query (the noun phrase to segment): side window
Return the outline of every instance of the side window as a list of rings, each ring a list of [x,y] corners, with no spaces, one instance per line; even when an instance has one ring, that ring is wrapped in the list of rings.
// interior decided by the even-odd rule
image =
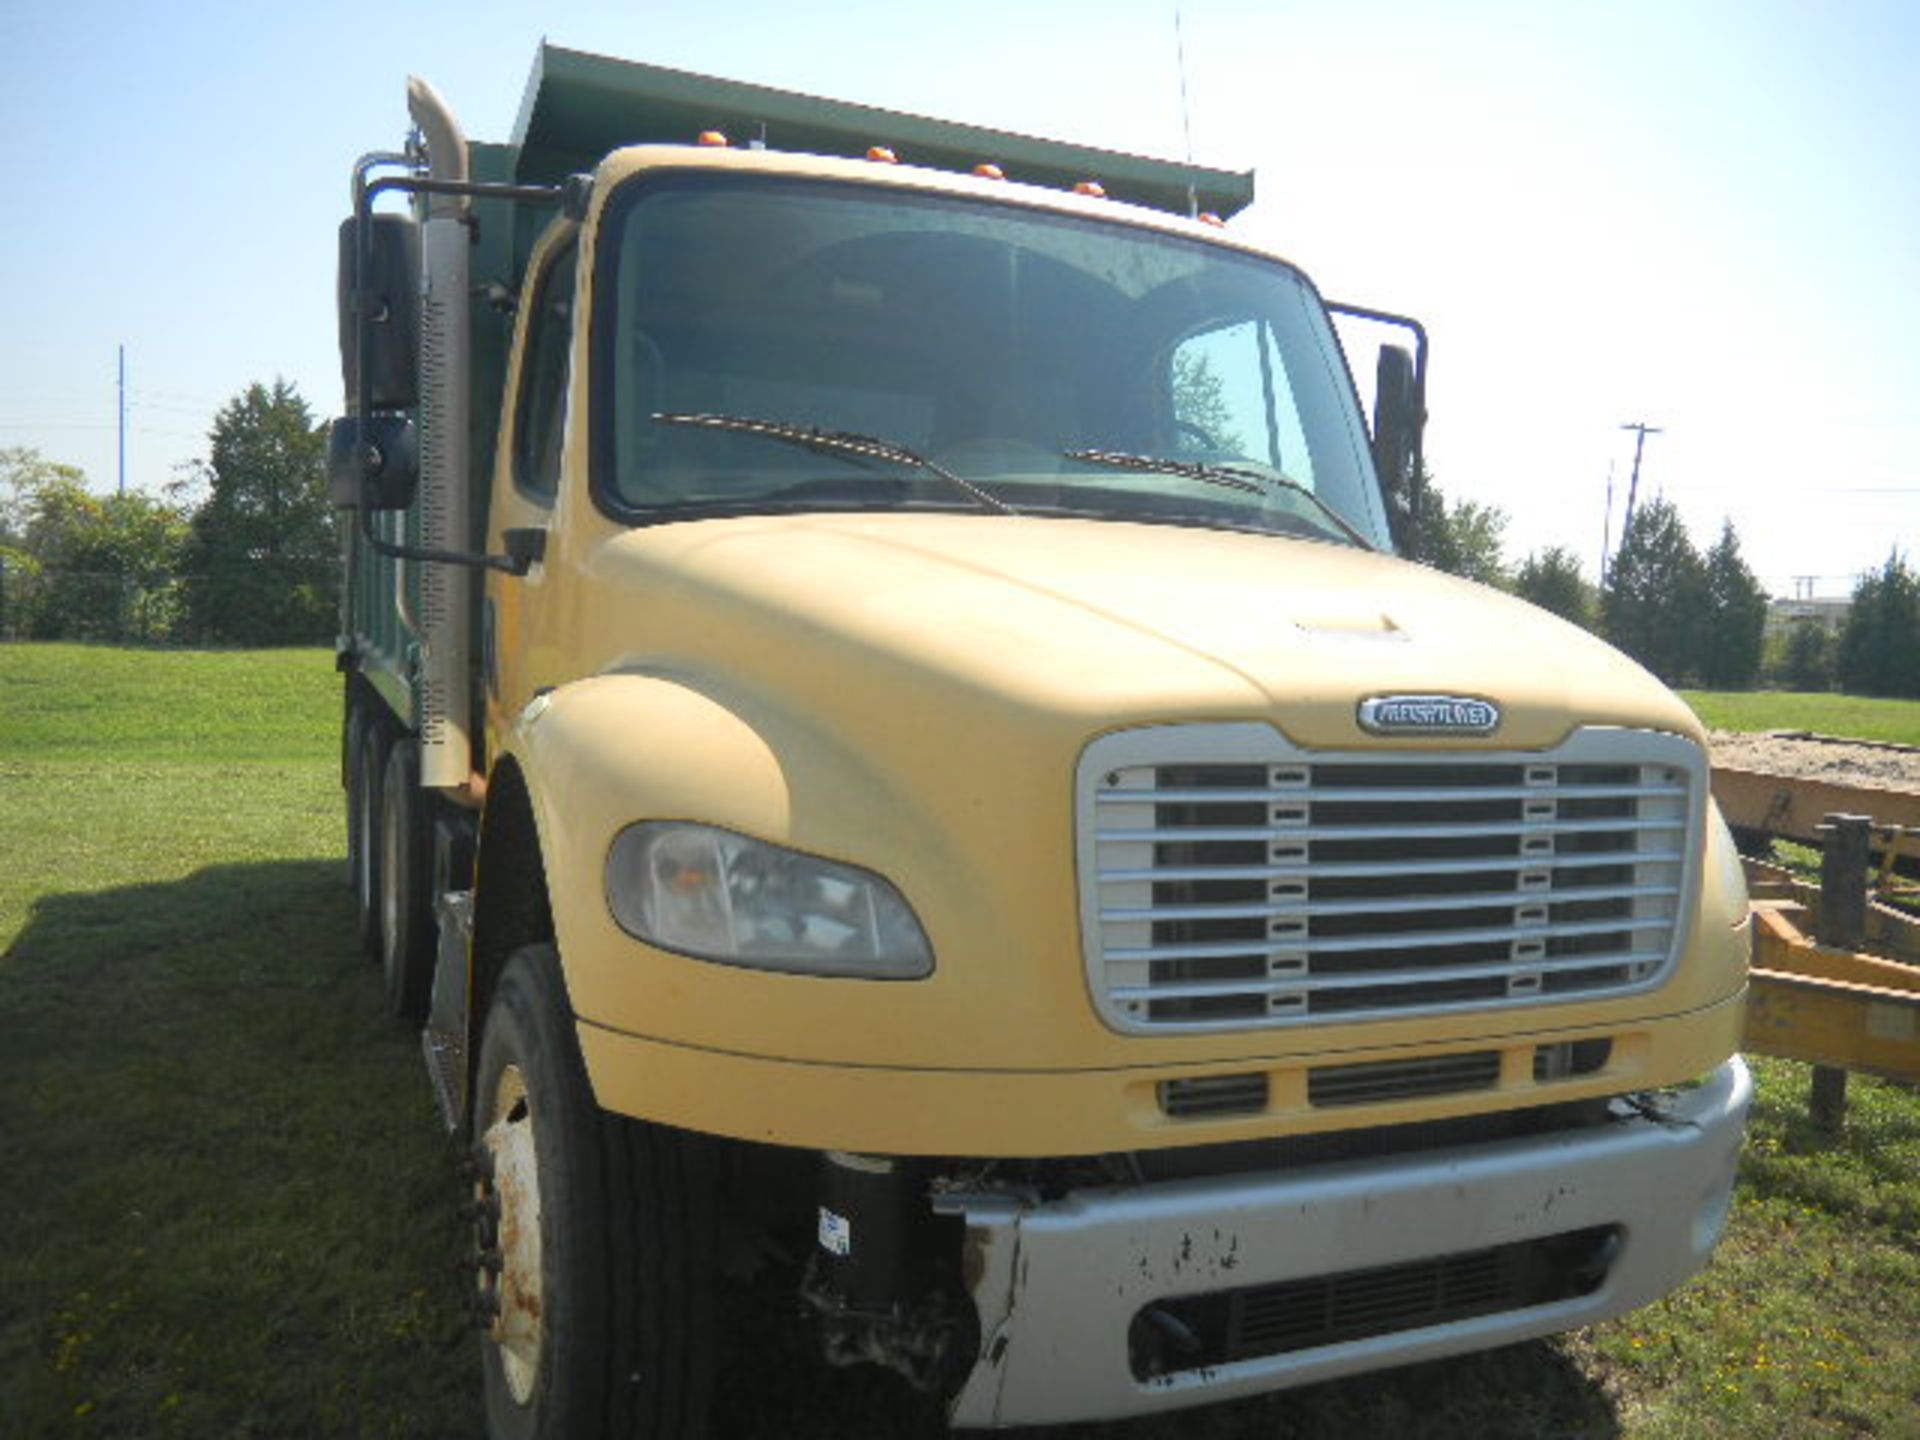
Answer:
[[[548,499],[558,490],[565,415],[578,245],[571,242],[551,260],[539,277],[529,313],[514,428],[513,471],[515,485],[535,498]]]
[[[1256,460],[1311,486],[1313,465],[1275,335],[1265,321],[1249,319],[1192,335],[1175,347],[1170,364],[1171,406],[1177,447],[1183,455],[1208,460]]]

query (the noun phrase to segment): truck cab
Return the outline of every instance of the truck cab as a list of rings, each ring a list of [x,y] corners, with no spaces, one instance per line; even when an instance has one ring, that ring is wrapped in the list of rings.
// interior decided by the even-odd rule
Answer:
[[[1552,616],[1409,559],[1426,347],[1382,352],[1370,428],[1324,299],[1300,269],[1233,234],[1252,180],[543,48],[513,142],[474,144],[428,87],[413,91],[420,144],[361,164],[342,253],[349,412],[336,430],[337,494],[353,510],[341,652],[350,841],[364,936],[421,1043],[448,1123],[470,1145],[488,1421],[497,1434],[698,1434],[725,1349],[714,1315],[726,1236],[764,1234],[829,1363],[882,1365],[945,1401],[955,1426],[992,1427],[1143,1414],[1542,1335],[1645,1304],[1704,1265],[1725,1219],[1750,1085],[1738,1058],[1748,941],[1745,895],[1691,711],[1631,661]]]

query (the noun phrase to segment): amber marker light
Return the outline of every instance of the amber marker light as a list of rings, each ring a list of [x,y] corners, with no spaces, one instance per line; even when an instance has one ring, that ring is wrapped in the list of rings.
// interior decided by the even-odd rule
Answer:
[[[1224,228],[1225,222],[1221,216],[1213,212],[1202,212],[1196,217],[1200,223],[1210,226]]]
[[[728,138],[723,132],[716,130],[704,130],[698,137],[697,142],[699,146],[713,148],[727,148],[730,143]]]
[[[1006,176],[1002,168],[996,164],[985,162],[975,166],[972,172],[976,176],[992,180],[1005,180]]]
[[[887,164],[895,164],[899,163],[896,155],[893,150],[887,147],[875,145],[869,148],[866,154],[866,159],[872,162]]]
[[[1107,193],[1099,182],[1092,180],[1084,180],[1074,185],[1074,193],[1095,198],[1105,198]]]

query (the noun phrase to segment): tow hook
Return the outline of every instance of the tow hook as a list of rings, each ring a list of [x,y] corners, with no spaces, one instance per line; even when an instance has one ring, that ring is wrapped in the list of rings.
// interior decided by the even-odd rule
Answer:
[[[1145,1307],[1137,1313],[1130,1328],[1129,1340],[1134,1372],[1144,1378],[1151,1378],[1189,1367],[1177,1361],[1192,1361],[1202,1353],[1203,1345],[1199,1335],[1181,1318],[1157,1303]]]

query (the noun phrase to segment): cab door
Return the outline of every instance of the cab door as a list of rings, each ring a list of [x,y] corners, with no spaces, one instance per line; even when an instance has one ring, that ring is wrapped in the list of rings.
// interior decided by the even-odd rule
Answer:
[[[496,554],[505,551],[505,532],[512,530],[547,532],[555,522],[567,428],[575,313],[577,308],[579,227],[560,224],[538,246],[522,291],[506,391],[508,399],[496,456],[488,549]],[[522,577],[489,573],[481,640],[490,753],[498,753],[503,733],[538,691],[553,681],[547,675],[553,659],[540,617],[554,605],[554,575],[543,561]]]

